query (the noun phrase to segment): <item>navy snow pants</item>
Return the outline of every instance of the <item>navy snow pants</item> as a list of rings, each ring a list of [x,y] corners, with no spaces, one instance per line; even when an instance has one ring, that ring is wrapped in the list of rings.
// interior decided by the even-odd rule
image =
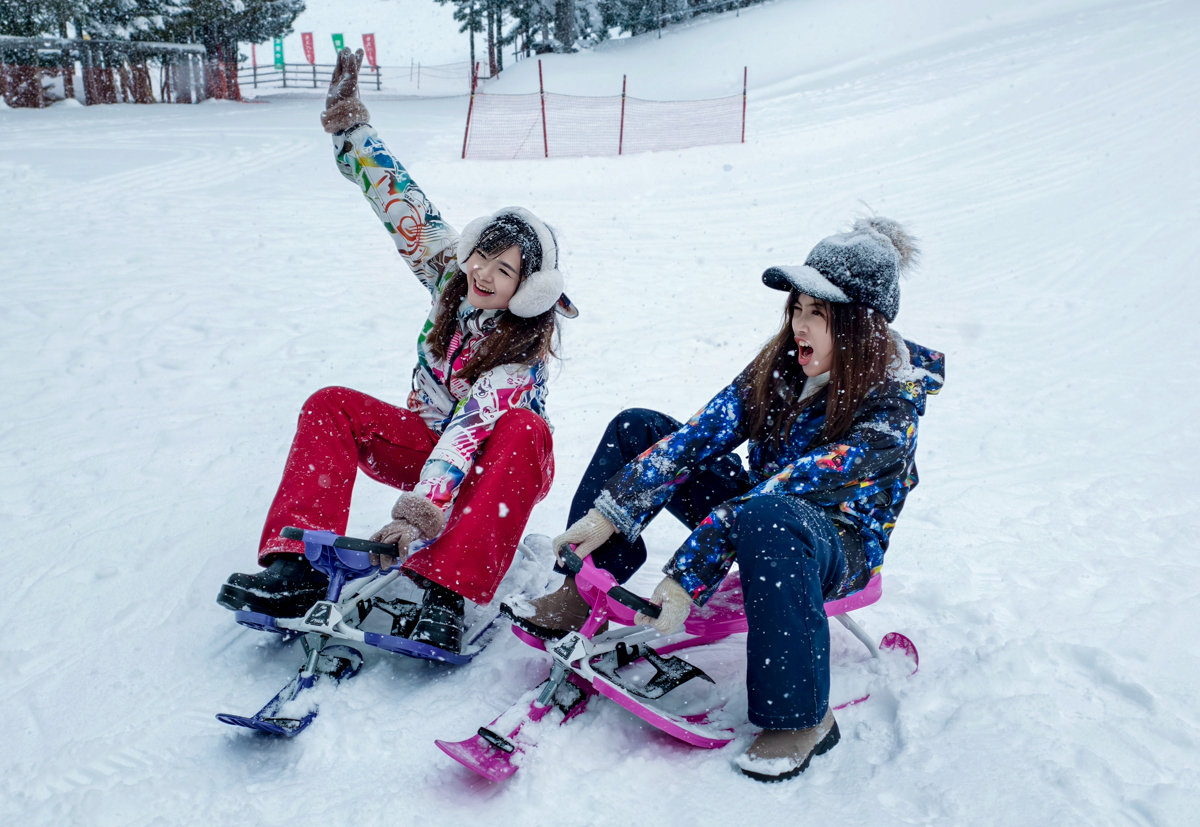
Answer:
[[[846,571],[846,560],[838,529],[819,507],[795,497],[773,495],[758,497],[742,506],[733,531],[749,629],[747,644],[747,680],[750,722],[767,729],[798,729],[818,725],[827,711],[829,691],[829,629],[823,606],[825,595],[834,595]],[[664,414],[644,409],[627,409],[609,424],[574,496],[567,525],[586,515],[610,477],[658,440],[678,429],[681,423]],[[709,462],[677,490],[665,509],[693,530],[715,507],[753,487],[739,457],[731,454]],[[592,554],[594,562],[624,583],[646,561],[646,547],[640,538],[631,543],[618,533]]]

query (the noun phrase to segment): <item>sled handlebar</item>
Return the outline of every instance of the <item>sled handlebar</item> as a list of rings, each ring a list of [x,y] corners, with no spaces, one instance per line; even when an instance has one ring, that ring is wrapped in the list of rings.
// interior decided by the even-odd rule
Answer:
[[[384,544],[356,538],[341,536],[337,536],[331,544],[335,547],[350,550],[391,556],[395,558],[397,551],[396,544]],[[290,526],[282,529],[280,535],[286,539],[304,541],[305,530]]]
[[[619,585],[615,585],[606,592],[608,597],[629,608],[655,619],[661,615],[661,607],[648,601]],[[573,576],[577,575],[583,570],[584,562],[569,548],[563,548],[561,552],[562,564]]]

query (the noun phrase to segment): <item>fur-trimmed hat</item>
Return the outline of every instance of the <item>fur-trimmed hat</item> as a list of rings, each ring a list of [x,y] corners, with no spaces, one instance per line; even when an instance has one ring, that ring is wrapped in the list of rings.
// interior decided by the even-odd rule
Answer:
[[[521,207],[506,207],[491,215],[475,219],[465,227],[458,241],[457,254],[459,263],[463,265],[475,249],[482,234],[492,223],[512,218],[533,232],[541,248],[541,265],[521,282],[509,303],[508,310],[519,317],[532,318],[556,307],[558,312],[568,318],[575,318],[579,312],[563,292],[564,278],[557,268],[558,260],[556,240],[551,229],[531,212]],[[522,249],[523,256],[529,252]]]
[[[814,247],[802,266],[782,266],[769,268],[762,275],[764,284],[774,289],[787,291],[794,289],[819,299],[837,303],[860,303],[882,313],[890,324],[899,311],[899,274],[914,263],[919,254],[915,241],[898,222],[880,216],[856,220],[851,231],[825,238]]]

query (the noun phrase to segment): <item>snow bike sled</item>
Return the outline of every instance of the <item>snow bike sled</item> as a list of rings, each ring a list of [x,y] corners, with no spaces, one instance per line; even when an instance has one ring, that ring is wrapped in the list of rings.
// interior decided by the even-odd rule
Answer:
[[[337,684],[354,676],[363,664],[362,652],[348,645],[328,645],[332,640],[348,641],[411,657],[460,665],[470,662],[485,646],[497,613],[476,612],[477,620],[466,629],[461,653],[453,653],[409,638],[420,612],[420,603],[398,598],[384,599],[379,593],[402,577],[399,567],[383,572],[369,561],[370,553],[395,555],[395,546],[337,535],[332,532],[285,527],[280,536],[304,542],[307,561],[330,578],[325,600],[318,601],[300,618],[279,618],[253,611],[235,611],[236,622],[249,628],[279,634],[286,641],[301,637],[307,659],[296,677],[253,717],[220,713],[215,717],[224,723],[291,737],[306,729],[318,712],[310,691],[319,683]],[[376,611],[391,619],[389,632],[367,632],[359,627]]]
[[[704,748],[720,748],[734,739],[735,732],[716,717],[717,708],[690,713],[671,708],[663,699],[695,679],[715,683],[703,670],[671,653],[715,642],[748,630],[738,572],[731,573],[704,607],[693,607],[682,631],[668,636],[633,622],[636,611],[657,618],[659,608],[619,585],[610,573],[566,550],[563,565],[572,572],[581,595],[592,608],[583,628],[549,644],[512,625],[512,632],[525,643],[548,652],[553,659],[550,677],[538,687],[531,701],[528,695],[470,738],[459,742],[436,741],[437,746],[457,761],[490,781],[503,781],[518,770],[522,754],[534,744],[529,730],[555,708],[562,714],[561,724],[583,712],[591,695],[606,697],[651,725],[687,743]],[[874,659],[883,651],[904,656],[909,676],[918,670],[918,653],[912,641],[898,632],[888,633],[878,645],[847,613],[874,603],[882,596],[882,577],[876,573],[863,590],[825,604],[826,616],[835,618],[864,644]],[[866,701],[870,694],[856,693],[833,709],[840,709]],[[605,623],[621,625],[598,634]]]

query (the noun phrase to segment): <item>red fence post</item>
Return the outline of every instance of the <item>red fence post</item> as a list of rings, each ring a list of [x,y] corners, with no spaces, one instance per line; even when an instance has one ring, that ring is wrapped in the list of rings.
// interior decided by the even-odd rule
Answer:
[[[744,66],[743,100],[742,127],[741,142],[745,143],[745,132],[746,110],[747,93],[748,73],[748,66]]]
[[[620,124],[619,155],[623,154],[623,132],[625,112],[626,85],[627,81],[627,76],[623,74],[622,100],[621,103],[621,120]]]
[[[539,87],[541,102],[541,110],[543,130],[544,146],[544,156],[548,159],[548,138],[546,125],[545,106],[545,100],[544,85],[542,71],[542,62],[539,58]]]
[[[479,62],[476,62],[473,72],[472,78],[471,93],[465,130],[464,133],[464,140],[462,152],[462,159],[465,159],[465,154],[467,146],[471,118],[477,82]]]

